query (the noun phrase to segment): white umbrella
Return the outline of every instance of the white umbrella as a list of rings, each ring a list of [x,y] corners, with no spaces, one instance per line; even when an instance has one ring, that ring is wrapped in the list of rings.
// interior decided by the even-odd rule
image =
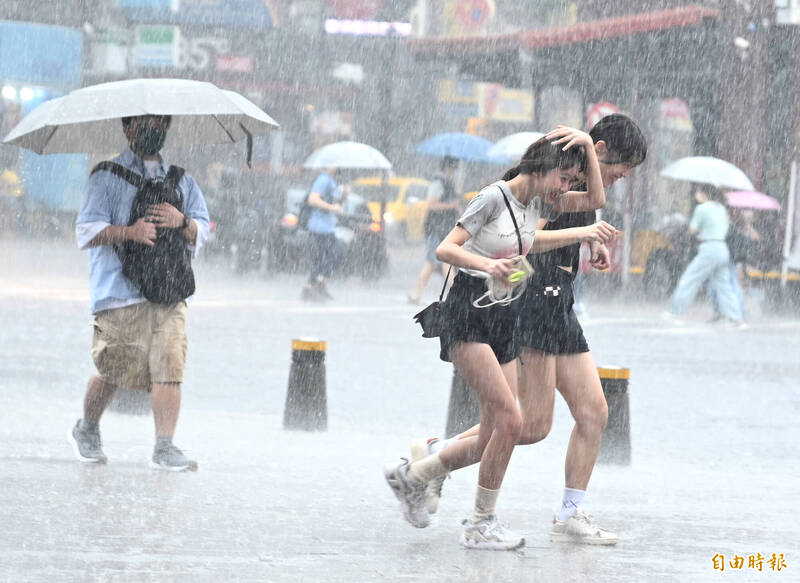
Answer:
[[[172,119],[165,147],[183,147],[198,144],[222,144],[246,139],[251,150],[252,135],[259,135],[278,127],[277,122],[249,100],[235,92],[221,89],[210,83],[178,79],[135,79],[96,85],[72,91],[68,95],[45,102],[30,113],[4,138],[4,143],[25,148],[40,154],[63,153],[93,153],[104,154],[120,151],[129,145],[121,127],[120,117],[145,115],[171,115]]]
[[[349,141],[343,141],[330,144],[316,150],[305,160],[304,167],[311,169],[321,169],[332,167],[347,169],[391,169],[392,165],[380,151],[366,144]]]
[[[755,190],[753,184],[742,170],[730,163],[714,157],[697,156],[682,158],[670,164],[659,173],[668,178],[712,185],[718,188],[726,188],[734,190]]]
[[[507,163],[512,163],[520,160],[522,156],[529,146],[544,136],[545,134],[537,132],[528,131],[526,132],[520,132],[508,135],[497,141],[487,152],[487,156]]]

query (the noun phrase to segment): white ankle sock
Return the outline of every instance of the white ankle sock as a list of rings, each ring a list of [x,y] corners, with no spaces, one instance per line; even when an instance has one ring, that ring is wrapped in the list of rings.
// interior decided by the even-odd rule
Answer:
[[[458,436],[447,439],[439,439],[429,444],[428,448],[430,453],[433,454],[437,453],[441,451],[458,440]]]
[[[418,482],[426,483],[434,478],[446,475],[449,472],[442,462],[438,454],[433,454],[411,464],[407,476],[412,480]]]
[[[474,512],[472,522],[477,522],[495,513],[495,509],[496,503],[500,490],[492,490],[478,486],[476,495]]]
[[[560,522],[564,522],[574,515],[578,507],[584,498],[587,491],[568,488],[565,488],[564,491],[561,508],[557,515],[557,520]]]

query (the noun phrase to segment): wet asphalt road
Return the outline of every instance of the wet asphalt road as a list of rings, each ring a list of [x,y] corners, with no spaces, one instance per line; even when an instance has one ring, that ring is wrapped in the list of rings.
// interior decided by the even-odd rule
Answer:
[[[0,581],[631,581],[794,581],[800,566],[800,528],[794,514],[800,467],[798,416],[800,409],[800,327],[799,315],[754,314],[749,331],[733,331],[704,323],[708,309],[696,306],[686,327],[667,326],[657,318],[661,305],[637,303],[614,294],[592,298],[585,330],[597,363],[630,367],[631,466],[600,465],[595,471],[584,506],[622,539],[614,549],[550,544],[546,534],[563,485],[563,455],[572,425],[566,407],[558,401],[553,431],[545,442],[515,451],[497,508],[502,520],[526,535],[527,546],[517,553],[466,552],[458,546],[459,523],[471,510],[477,473],[474,467],[452,474],[435,525],[420,531],[405,524],[381,473],[382,464],[407,452],[409,439],[443,432],[452,370],[437,359],[438,343],[421,338],[410,317],[417,310],[403,301],[417,262],[411,252],[397,252],[392,275],[379,283],[333,282],[334,302],[319,306],[298,301],[302,276],[233,276],[220,261],[197,264],[199,291],[189,310],[190,348],[177,441],[201,462],[198,473],[162,474],[147,467],[154,436],[150,417],[108,413],[101,425],[109,465],[96,467],[75,462],[64,435],[79,415],[85,381],[91,373],[86,256],[62,242],[4,241],[0,245],[5,264],[0,279],[0,559]],[[293,337],[312,336],[327,340],[328,431],[311,434],[281,429]],[[748,555],[763,555],[762,572],[748,566]],[[767,562],[773,553],[785,555],[780,572]],[[713,555],[725,554],[726,571],[714,570]],[[729,566],[735,554],[746,558],[742,570]]]

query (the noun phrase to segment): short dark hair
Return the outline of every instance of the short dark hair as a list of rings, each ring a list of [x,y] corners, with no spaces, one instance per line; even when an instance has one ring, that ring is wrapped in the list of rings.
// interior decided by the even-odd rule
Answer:
[[[165,118],[167,122],[168,127],[171,123],[171,115],[156,115],[144,114],[146,115],[134,116],[127,116],[121,118],[123,128],[129,127],[133,120],[140,117],[158,117]]]
[[[443,170],[449,168],[456,168],[459,163],[459,159],[453,156],[445,155],[442,159],[440,167]]]
[[[645,160],[647,153],[647,141],[641,130],[635,122],[623,114],[611,114],[600,119],[589,132],[594,143],[601,141],[605,142],[611,158],[607,163],[622,163],[637,166]]]

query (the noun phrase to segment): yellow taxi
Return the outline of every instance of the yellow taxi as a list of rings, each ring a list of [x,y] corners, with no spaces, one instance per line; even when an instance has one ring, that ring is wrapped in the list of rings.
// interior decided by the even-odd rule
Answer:
[[[380,222],[381,205],[383,201],[383,222],[389,234],[410,241],[419,241],[423,239],[423,224],[426,212],[426,200],[428,181],[422,178],[397,176],[391,177],[386,180],[379,176],[359,178],[352,183],[352,190],[365,199],[374,220]]]

